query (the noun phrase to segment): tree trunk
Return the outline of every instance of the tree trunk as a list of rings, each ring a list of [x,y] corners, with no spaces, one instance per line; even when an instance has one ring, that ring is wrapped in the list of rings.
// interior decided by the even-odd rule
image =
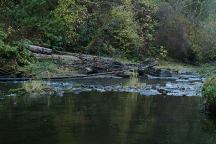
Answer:
[[[38,46],[33,45],[29,45],[29,50],[34,53],[45,54],[51,55],[53,51],[51,50],[53,49],[50,49]]]

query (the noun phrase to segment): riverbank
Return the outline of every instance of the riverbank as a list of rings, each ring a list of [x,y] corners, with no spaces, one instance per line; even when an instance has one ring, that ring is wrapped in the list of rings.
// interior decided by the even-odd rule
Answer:
[[[89,55],[74,53],[54,51],[51,49],[35,46],[30,46],[29,49],[31,51],[31,55],[36,59],[33,62],[27,65],[17,68],[18,73],[17,77],[27,77],[37,79],[41,78],[42,79],[48,79],[48,78],[52,79],[56,78],[73,77],[85,77],[93,75],[111,75],[123,77],[128,77],[135,71],[139,73],[139,75],[144,75],[150,69],[157,65],[157,61],[151,59],[147,59],[139,63],[126,62],[112,58]],[[13,74],[9,73],[5,73],[3,77],[10,76],[16,77],[16,73]],[[4,65],[8,65],[7,63]]]
[[[158,95],[183,96],[201,96],[201,88],[205,79],[197,73],[197,67],[171,61],[148,59],[136,63],[119,59],[104,57],[83,54],[64,52],[60,52],[45,48],[36,46],[30,47],[31,55],[35,57],[35,62],[34,62],[22,67],[18,67],[19,72],[23,74],[17,76],[13,75],[1,76],[0,81],[7,82],[28,81],[30,80],[34,83],[24,83],[22,88],[19,90],[28,92],[46,92],[48,87],[48,91],[60,93],[67,91],[81,92],[84,91],[98,91],[102,92],[106,91],[123,92],[137,93],[149,96]],[[88,79],[96,80],[87,85],[86,84],[78,83],[74,86],[73,81],[78,80],[86,81]],[[119,83],[108,85],[106,85],[108,79],[118,80],[118,81],[122,80],[126,82],[125,84]],[[105,84],[96,84],[98,80],[104,82]],[[44,86],[45,91],[43,89]]]
[[[15,73],[15,67],[13,67],[13,72],[8,73],[6,72],[0,74],[2,75],[0,80],[6,80],[12,78],[18,78],[23,79],[21,78],[38,79],[60,79],[80,77],[85,77],[99,75],[109,75],[121,77],[125,78],[129,78],[135,72],[137,72],[139,76],[145,76],[149,75],[156,76],[160,76],[160,75],[168,77],[174,72],[179,73],[195,72],[197,69],[197,67],[181,63],[176,62],[171,60],[163,60],[147,59],[143,61],[137,62],[136,63],[120,59],[105,57],[96,56],[83,54],[64,52],[55,51],[47,48],[35,46],[29,46],[29,50],[34,60],[30,63],[26,65],[17,67]],[[10,62],[6,62],[3,67],[5,66],[9,67],[11,66]]]

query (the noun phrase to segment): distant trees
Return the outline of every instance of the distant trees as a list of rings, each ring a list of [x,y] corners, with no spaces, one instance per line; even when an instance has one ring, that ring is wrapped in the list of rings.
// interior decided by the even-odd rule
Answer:
[[[160,22],[158,31],[157,40],[159,44],[165,46],[168,50],[170,56],[182,60],[182,59],[187,62],[200,61],[206,61],[215,59],[215,57],[209,57],[215,51],[216,46],[210,37],[213,36],[213,33],[209,31],[209,27],[214,27],[214,25],[208,25],[209,18],[216,14],[214,10],[213,12],[212,6],[215,5],[216,0],[179,0],[175,1],[171,0],[167,0],[160,4],[158,13],[158,17]],[[209,53],[206,55],[205,53]]]
[[[215,29],[215,19],[216,15],[215,6],[216,0],[108,0],[32,0],[9,0],[11,1],[2,0],[0,3],[0,26],[8,36],[5,40],[6,42],[19,41],[25,39],[31,40],[35,44],[47,46],[56,49],[77,52],[81,52],[95,54],[99,55],[120,56],[132,59],[141,59],[147,56],[161,57],[161,51],[168,51],[168,55],[172,57],[186,62],[199,60],[203,61],[216,59],[216,43],[214,39],[216,34]]]
[[[84,51],[88,53],[112,55],[120,55],[128,57],[143,57],[146,51],[144,51],[145,47],[149,43],[151,42],[154,27],[150,4],[146,5],[145,0],[139,1],[128,0],[116,1],[101,1],[97,0],[91,1],[82,1],[80,2],[72,0],[66,1],[59,1],[59,4],[55,11],[56,20],[58,18],[65,24],[67,31],[67,36],[71,36],[73,40],[69,46],[68,50],[79,51]],[[145,20],[145,25],[141,22]],[[147,37],[144,37],[146,32]],[[137,12],[138,9],[141,12]],[[146,13],[143,11],[146,10]],[[148,39],[148,41],[144,41]]]

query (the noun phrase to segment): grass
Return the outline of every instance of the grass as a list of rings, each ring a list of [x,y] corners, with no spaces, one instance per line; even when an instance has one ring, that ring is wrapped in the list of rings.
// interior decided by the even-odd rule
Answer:
[[[145,83],[141,83],[139,79],[138,72],[134,70],[133,71],[132,73],[131,73],[129,81],[125,84],[125,86],[130,87],[137,87],[142,88],[140,87],[144,87],[147,85]]]
[[[74,73],[74,70],[72,69],[60,67],[61,64],[56,64],[54,61],[50,60],[43,60],[41,61],[37,61],[28,65],[27,65],[23,67],[19,67],[19,71],[21,71],[38,79],[43,78],[49,78],[59,76],[64,76],[69,74]]]
[[[209,64],[205,64],[201,66],[198,70],[199,74],[200,74],[206,77],[210,77],[210,78],[214,76],[216,73],[216,66],[214,65]]]
[[[38,81],[34,80],[35,81],[29,81],[25,82],[22,84],[22,88],[28,93],[41,92],[45,90],[46,89],[48,89],[48,86],[44,84],[43,83],[42,81]]]
[[[37,96],[43,94],[50,94],[54,92],[54,90],[53,90],[46,84],[42,81],[40,80],[30,80],[32,81],[27,81],[23,83],[22,84],[20,88],[12,89],[11,88],[9,92],[14,93],[21,95],[30,94],[30,96],[34,96],[32,97]]]
[[[176,61],[172,59],[162,60],[162,59],[157,62],[159,62],[159,66],[158,64],[157,68],[164,68],[172,70],[178,71],[182,69],[187,69],[191,71],[198,68],[198,67],[193,65],[187,64],[177,61]]]
[[[131,59],[129,59],[125,57],[114,56],[113,59],[115,61],[121,62],[124,63],[128,63],[137,64],[139,63],[135,60]]]

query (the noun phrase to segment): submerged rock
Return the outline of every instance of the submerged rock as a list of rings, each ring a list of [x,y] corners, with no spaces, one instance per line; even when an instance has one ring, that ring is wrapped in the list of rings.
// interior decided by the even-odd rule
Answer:
[[[172,77],[172,75],[173,75],[171,70],[167,69],[157,69],[151,68],[149,72],[150,74],[151,75],[157,77]]]
[[[159,76],[162,77],[172,77],[172,72],[170,70],[162,69],[161,70]]]

